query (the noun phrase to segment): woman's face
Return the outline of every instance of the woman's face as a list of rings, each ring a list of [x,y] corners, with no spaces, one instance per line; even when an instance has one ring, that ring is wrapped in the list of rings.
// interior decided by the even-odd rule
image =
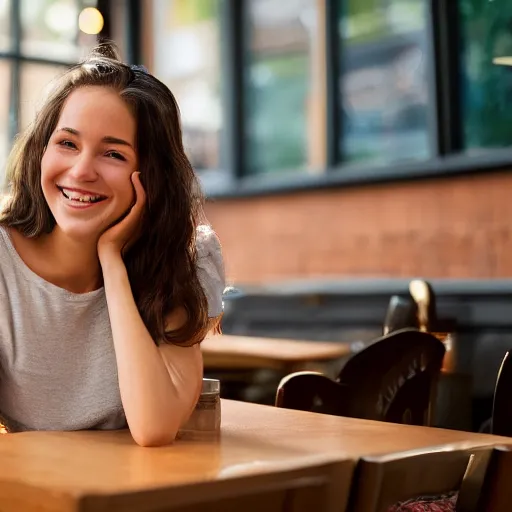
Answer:
[[[110,88],[89,86],[77,89],[67,98],[55,130],[51,137],[41,162],[41,184],[44,196],[60,230],[67,235],[77,239],[97,239],[106,228],[123,216],[134,202],[134,191],[130,176],[138,167],[135,147],[136,123],[129,109],[116,92]]]

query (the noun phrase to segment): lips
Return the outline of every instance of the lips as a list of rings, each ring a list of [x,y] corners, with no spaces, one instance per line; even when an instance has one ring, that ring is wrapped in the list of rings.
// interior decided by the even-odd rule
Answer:
[[[95,192],[82,189],[72,188],[65,187],[57,185],[57,187],[65,198],[76,203],[95,204],[107,199],[107,196]]]

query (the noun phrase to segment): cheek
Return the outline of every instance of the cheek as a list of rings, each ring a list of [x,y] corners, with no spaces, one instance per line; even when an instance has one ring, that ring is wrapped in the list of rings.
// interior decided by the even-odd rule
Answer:
[[[53,180],[56,174],[58,174],[58,162],[56,158],[52,154],[47,151],[43,156],[41,160],[41,181],[42,185],[47,184]]]
[[[117,179],[109,181],[107,184],[112,191],[114,191],[117,197],[117,203],[121,205],[124,209],[128,208],[134,201],[135,197],[135,193],[130,177],[123,176],[122,178]]]

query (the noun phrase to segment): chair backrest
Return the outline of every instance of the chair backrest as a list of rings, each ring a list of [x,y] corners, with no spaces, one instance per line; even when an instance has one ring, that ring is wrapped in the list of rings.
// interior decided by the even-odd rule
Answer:
[[[435,392],[445,350],[444,344],[430,334],[413,329],[404,329],[382,337],[354,356],[344,365],[336,381],[343,386],[346,399],[344,415],[360,418],[418,425],[430,425],[432,420],[432,411],[435,400]]]
[[[363,458],[358,462],[353,480],[348,510],[352,512],[381,512],[407,510],[429,510],[425,508],[420,508],[419,503],[432,502],[436,507],[432,510],[443,510],[454,509],[458,493],[471,457],[488,459],[492,448],[464,449],[457,449],[448,446],[440,448],[399,453]]]
[[[411,296],[405,296],[393,295],[390,299],[385,318],[383,328],[383,335],[406,328],[418,328],[417,306]]]
[[[471,460],[461,486],[456,508],[456,512],[510,512],[512,508],[512,487],[511,483],[512,467],[512,446],[496,446],[490,453],[488,457],[482,457]]]
[[[346,409],[344,387],[318,372],[304,371],[293,373],[284,377],[280,382],[277,389],[275,403],[276,407],[335,415],[339,416],[343,416]]]
[[[492,433],[498,435],[512,437],[512,357],[508,351],[505,355],[498,373],[494,395],[492,421]]]

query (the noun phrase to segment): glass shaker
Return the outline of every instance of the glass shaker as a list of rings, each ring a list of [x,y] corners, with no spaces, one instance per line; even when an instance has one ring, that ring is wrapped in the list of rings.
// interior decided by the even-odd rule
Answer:
[[[178,439],[185,439],[202,440],[215,439],[220,436],[221,414],[220,389],[220,381],[216,379],[203,378],[201,394],[193,412],[189,419],[180,429],[177,436]]]

